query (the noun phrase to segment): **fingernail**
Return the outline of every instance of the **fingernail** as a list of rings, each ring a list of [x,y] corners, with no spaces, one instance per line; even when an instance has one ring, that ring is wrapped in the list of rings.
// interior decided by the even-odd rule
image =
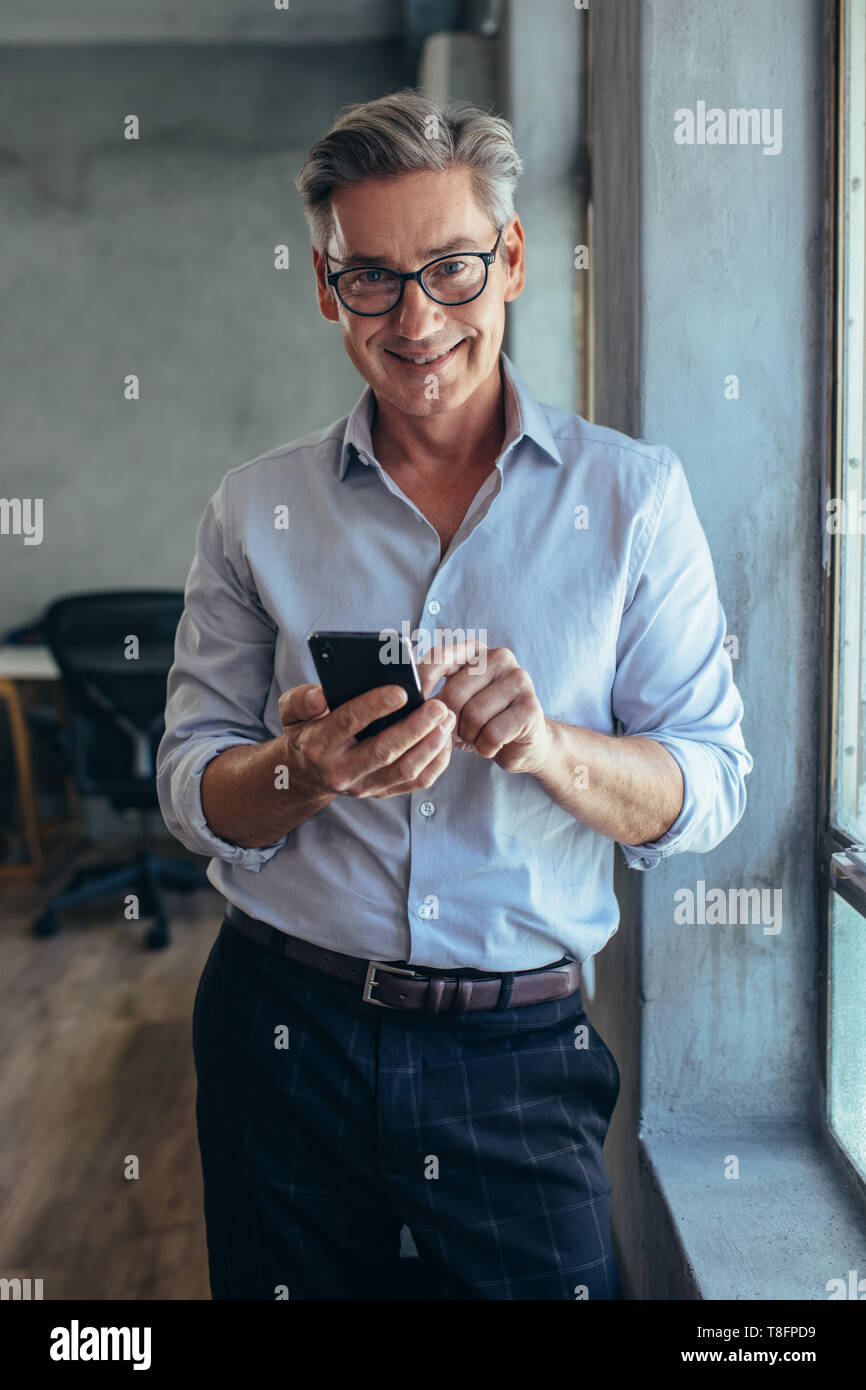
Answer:
[[[391,689],[385,693],[385,703],[390,706],[395,708],[403,704],[406,698],[406,691]]]

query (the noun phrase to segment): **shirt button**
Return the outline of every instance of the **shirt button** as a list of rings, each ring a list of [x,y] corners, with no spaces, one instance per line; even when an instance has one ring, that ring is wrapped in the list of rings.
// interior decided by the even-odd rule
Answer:
[[[431,801],[422,801],[419,806],[419,810],[422,815],[426,817],[432,816],[435,810],[435,804]]]
[[[427,606],[428,613],[435,616],[441,611],[441,605],[438,600],[432,599]]]
[[[417,905],[417,915],[421,918],[427,920],[431,915],[432,909],[430,904],[423,902]]]

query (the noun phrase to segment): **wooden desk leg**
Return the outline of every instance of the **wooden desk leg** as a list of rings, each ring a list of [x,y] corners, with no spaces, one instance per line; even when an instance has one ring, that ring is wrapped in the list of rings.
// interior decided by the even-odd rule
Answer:
[[[7,877],[17,869],[17,876],[24,872],[35,876],[43,873],[45,865],[39,829],[32,770],[30,738],[18,690],[14,681],[0,679],[0,697],[6,702],[15,760],[18,791],[21,801],[26,841],[30,852],[30,861],[27,865],[7,866]]]
[[[73,773],[69,771],[64,778],[68,812],[66,825],[74,824],[77,829],[86,831],[86,813],[76,785]],[[54,707],[62,725],[68,730],[72,726],[61,680],[52,683],[52,692]]]

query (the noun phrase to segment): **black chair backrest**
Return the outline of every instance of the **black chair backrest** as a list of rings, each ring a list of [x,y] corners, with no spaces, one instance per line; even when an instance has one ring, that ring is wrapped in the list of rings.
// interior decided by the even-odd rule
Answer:
[[[74,775],[80,792],[108,796],[118,805],[157,805],[153,757],[163,732],[167,674],[173,661],[175,632],[185,603],[182,590],[114,590],[65,596],[51,603],[42,619],[46,640],[60,669],[71,722]]]

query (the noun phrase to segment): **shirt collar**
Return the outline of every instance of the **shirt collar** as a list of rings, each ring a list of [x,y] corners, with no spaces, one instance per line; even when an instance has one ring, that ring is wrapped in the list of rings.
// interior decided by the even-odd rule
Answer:
[[[535,442],[548,460],[561,465],[562,459],[543,408],[533,395],[507,355],[502,351],[500,355],[506,384],[506,428],[502,451],[525,437]],[[368,385],[362,393],[347,420],[342,443],[337,480],[342,481],[353,458],[368,466],[374,457],[371,435],[374,401],[373,389]]]

